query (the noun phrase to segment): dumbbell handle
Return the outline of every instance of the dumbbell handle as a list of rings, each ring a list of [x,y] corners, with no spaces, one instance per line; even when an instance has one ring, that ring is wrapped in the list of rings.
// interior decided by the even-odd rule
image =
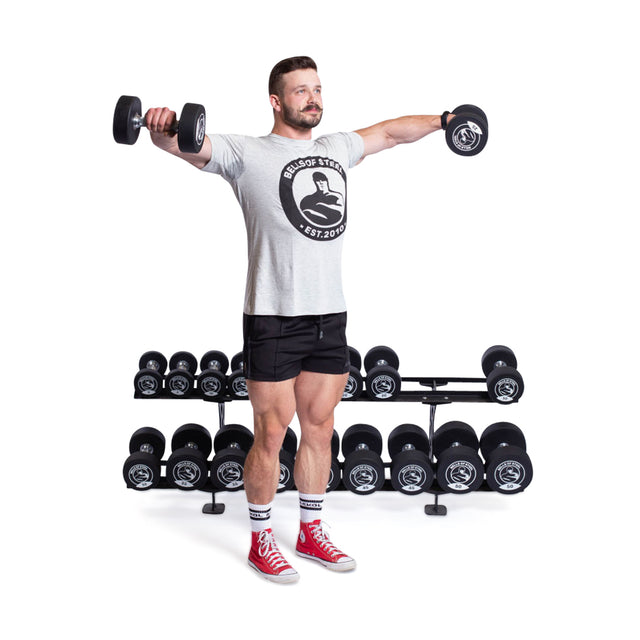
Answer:
[[[222,368],[220,362],[216,360],[213,360],[206,363],[208,369],[215,370],[221,370]]]
[[[402,451],[415,450],[415,446],[412,444],[406,444],[402,446]]]
[[[355,448],[355,451],[368,450],[369,450],[369,446],[363,443],[359,443]]]
[[[132,124],[134,129],[147,128],[146,119],[145,115],[136,114],[132,119]],[[176,132],[178,131],[179,123],[178,119],[171,125],[170,130]]]
[[[176,370],[179,370],[190,371],[189,365],[186,361],[182,360],[176,363]]]
[[[148,443],[142,443],[144,444],[140,445],[139,450],[141,452],[152,454],[154,453],[154,446]]]

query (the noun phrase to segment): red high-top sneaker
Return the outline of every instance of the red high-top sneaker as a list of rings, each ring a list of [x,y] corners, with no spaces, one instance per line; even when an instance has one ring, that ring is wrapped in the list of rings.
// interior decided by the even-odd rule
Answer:
[[[252,532],[252,543],[248,560],[248,564],[267,580],[280,583],[288,583],[297,581],[300,575],[289,565],[280,552],[276,543],[271,529],[266,529],[259,532]]]
[[[335,571],[347,571],[356,568],[356,562],[351,558],[336,548],[330,541],[327,535],[323,530],[321,521],[317,520],[309,523],[301,523],[299,535],[296,550],[297,555],[317,561],[329,569]]]

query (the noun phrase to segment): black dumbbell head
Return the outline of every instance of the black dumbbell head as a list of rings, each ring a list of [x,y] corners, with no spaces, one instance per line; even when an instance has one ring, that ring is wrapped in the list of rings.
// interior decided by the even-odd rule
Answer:
[[[429,442],[428,437],[424,429],[414,424],[402,424],[392,430],[389,435],[387,445],[390,457],[393,457],[402,450],[405,445],[410,445],[415,449],[424,453],[428,454],[429,448]]]
[[[247,453],[253,444],[254,436],[252,432],[245,426],[238,424],[225,424],[216,434],[213,442],[214,450],[218,452],[236,443],[241,450]]]
[[[297,449],[297,436],[295,432],[289,427],[288,427],[284,437],[282,448],[293,456],[295,456]]]
[[[277,490],[278,493],[294,488],[294,471],[295,455],[285,448],[282,448],[279,453],[280,473],[278,481]]]
[[[129,452],[133,453],[140,450],[144,445],[150,445],[153,450],[149,452],[161,459],[165,450],[165,437],[159,430],[152,427],[144,427],[137,430],[132,434],[129,445]]]
[[[181,152],[188,153],[198,153],[202,148],[206,132],[206,113],[203,105],[192,103],[185,103],[179,119],[178,132],[178,145]]]
[[[372,450],[360,450],[353,453],[346,458],[344,465],[342,477],[342,482],[347,489],[357,494],[366,495],[374,492],[382,488],[385,480],[384,473],[384,465],[379,454]]]
[[[482,369],[486,377],[497,367],[506,366],[514,368],[517,368],[517,360],[513,351],[508,347],[501,345],[494,345],[485,351],[481,359]]]
[[[362,359],[360,353],[353,347],[349,346],[348,348],[350,361],[351,366],[355,367],[358,370],[360,370],[362,366]]]
[[[457,107],[451,112],[454,116],[463,113],[468,113],[473,114],[479,117],[484,120],[486,127],[488,133],[488,119],[484,111],[478,107],[474,105],[468,104],[464,104]]]
[[[488,138],[488,129],[486,120],[476,113],[465,112],[467,113],[458,113],[447,125],[445,136],[447,144],[454,153],[464,156],[472,156],[476,155],[482,151],[486,145]]]
[[[435,431],[432,444],[434,456],[438,457],[447,448],[456,443],[468,447],[477,451],[479,447],[479,442],[476,434],[472,427],[464,422],[456,421],[451,421],[444,424]]]
[[[391,465],[391,483],[394,490],[410,495],[414,495],[430,488],[434,479],[434,473],[426,452],[415,449],[400,451],[394,455]]]
[[[507,404],[517,402],[524,392],[524,384],[523,379],[519,372],[515,368],[508,366],[499,366],[489,373],[486,380],[488,393],[491,400],[498,403]]]
[[[114,140],[118,143],[132,145],[138,140],[140,129],[134,126],[133,120],[136,115],[142,115],[141,101],[136,97],[123,95],[118,100],[115,108],[113,122],[113,134]]]
[[[202,372],[209,369],[215,369],[219,371],[223,374],[227,372],[229,365],[229,361],[226,355],[220,351],[212,350],[205,353],[200,360],[200,368]]]
[[[505,444],[514,446],[526,451],[526,440],[524,434],[520,428],[514,424],[507,422],[497,422],[487,427],[483,432],[480,438],[480,449],[485,462],[488,458],[489,454],[499,446]]]
[[[394,369],[399,370],[399,359],[396,353],[389,347],[380,345],[382,346],[374,347],[367,352],[364,359],[364,369],[368,372],[375,367],[382,364],[386,364]]]
[[[351,364],[348,377],[342,397],[342,400],[350,401],[354,401],[362,395],[363,387],[363,379],[359,369],[352,365]]]
[[[169,367],[172,371],[178,368],[179,363],[184,363],[191,374],[195,373],[197,369],[197,361],[195,357],[190,352],[184,351],[180,351],[173,354],[170,359],[169,363]]]
[[[242,368],[244,358],[243,357],[243,352],[239,352],[234,355],[231,360],[231,372],[236,371]]]
[[[139,358],[139,370],[148,369],[156,370],[161,375],[165,373],[167,366],[167,361],[164,355],[157,351],[147,351]]]
[[[363,444],[370,450],[380,455],[382,451],[382,437],[380,433],[375,427],[365,424],[356,424],[349,427],[345,432],[342,439],[342,453],[345,458],[351,453],[357,450],[358,445]]]
[[[172,452],[192,444],[195,445],[198,451],[202,453],[206,459],[212,451],[212,440],[209,431],[204,427],[198,424],[188,423],[178,428],[173,434],[171,444]]]

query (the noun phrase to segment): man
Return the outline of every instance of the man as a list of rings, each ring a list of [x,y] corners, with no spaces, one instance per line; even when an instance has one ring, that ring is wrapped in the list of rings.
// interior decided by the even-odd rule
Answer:
[[[320,82],[313,59],[297,56],[277,63],[269,78],[269,97],[275,121],[271,134],[260,138],[232,135],[208,135],[199,154],[182,154],[170,128],[177,115],[168,109],[149,109],[145,119],[155,145],[205,171],[219,174],[230,183],[243,210],[248,236],[248,269],[244,308],[244,367],[254,415],[254,443],[245,461],[244,480],[252,529],[249,563],[261,576],[275,582],[295,582],[299,576],[278,550],[270,525],[270,513],[279,477],[279,454],[286,430],[297,412],[301,434],[293,475],[300,497],[301,520],[296,554],[319,562],[331,570],[344,571],[355,568],[355,561],[337,549],[322,530],[320,515],[330,471],[334,410],[341,398],[348,377],[349,359],[346,337],[346,306],[342,291],[340,266],[343,234],[347,224],[346,171],[366,156],[400,144],[413,142],[442,127],[441,116],[407,116],[382,122],[357,132],[332,134],[312,140],[312,129],[321,122],[323,106]]]

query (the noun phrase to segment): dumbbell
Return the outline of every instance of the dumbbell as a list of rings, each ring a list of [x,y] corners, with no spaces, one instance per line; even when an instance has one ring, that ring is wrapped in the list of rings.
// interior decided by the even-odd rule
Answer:
[[[485,461],[486,479],[490,489],[507,494],[516,493],[524,490],[531,483],[533,472],[532,464],[529,456],[526,452],[526,441],[523,433],[516,425],[506,422],[499,422],[491,425],[485,429],[480,438],[480,448]]]
[[[491,400],[504,404],[515,402],[522,396],[524,389],[524,384],[522,376],[517,370],[517,361],[515,355],[511,349],[502,345],[495,345],[486,350],[481,359],[482,368],[486,377],[487,389]]]
[[[402,424],[392,430],[389,435],[387,444],[391,462],[391,483],[394,490],[411,495],[428,490],[434,481],[434,473],[429,458],[429,441],[426,432],[419,426],[412,424]]]
[[[285,435],[279,455],[280,473],[276,492],[278,493],[294,488],[294,469],[295,457],[297,450],[297,437],[295,432],[289,427]]]
[[[382,449],[382,437],[380,433],[375,427],[365,424],[354,424],[345,431],[342,440],[342,452],[345,459],[343,468],[342,481],[344,486],[352,492],[363,495],[370,494],[382,488],[385,480],[384,471],[384,464],[380,456]]]
[[[366,383],[367,393],[371,399],[380,400],[393,400],[399,395],[401,388],[401,378],[398,372],[399,364],[399,359],[396,353],[390,348],[386,346],[378,346],[369,350],[365,356],[364,361],[364,366],[367,373],[366,378]]]
[[[339,486],[341,478],[340,475],[340,465],[338,459],[339,450],[340,450],[339,436],[336,430],[334,428],[331,443],[332,456],[329,480],[327,484],[326,491],[329,492],[334,490]]]
[[[194,388],[195,374],[197,367],[197,360],[191,353],[184,351],[179,351],[172,355],[169,362],[169,372],[166,377],[165,383],[165,387],[170,395],[176,398],[188,398],[192,393]]]
[[[137,141],[141,128],[147,127],[145,116],[142,112],[141,100],[137,97],[124,95],[119,98],[115,108],[113,122],[113,136],[117,143],[132,145]],[[192,103],[186,103],[183,108],[179,120],[172,125],[171,130],[177,132],[179,150],[186,153],[198,153],[202,148],[206,131],[206,115],[204,106]]]
[[[363,386],[363,379],[360,371],[362,364],[362,360],[358,351],[354,348],[350,346],[348,348],[350,359],[350,367],[348,379],[343,393],[342,400],[355,400],[362,394]]]
[[[139,362],[139,370],[134,379],[134,386],[137,392],[142,396],[146,398],[151,398],[156,397],[162,393],[163,374],[165,373],[167,366],[167,361],[162,353],[155,351],[148,351],[141,356]]]
[[[189,491],[200,489],[206,484],[208,476],[208,469],[207,458],[212,448],[212,443],[209,431],[201,425],[190,423],[178,428],[173,435],[171,445],[173,451],[167,461],[166,470],[166,477],[171,487]]]
[[[442,117],[442,122],[445,129],[445,136],[447,144],[454,153],[465,156],[472,156],[481,152],[486,145],[488,138],[488,123],[486,115],[481,109],[473,105],[466,104],[458,107],[451,112],[455,116],[447,125],[446,120],[449,112],[445,111]]]
[[[229,364],[228,358],[223,352],[211,350],[205,353],[200,360],[200,368],[201,372],[197,378],[197,385],[205,399],[213,399],[224,395],[226,388],[226,374]]]
[[[165,438],[159,430],[151,427],[144,427],[137,430],[132,434],[129,445],[130,456],[126,459],[123,469],[123,475],[127,487],[137,490],[145,490],[156,487],[160,481],[161,459],[165,449]]]
[[[239,352],[231,359],[231,373],[227,379],[227,389],[228,393],[232,398],[239,399],[246,399],[248,396],[248,391],[243,366],[243,353]]]
[[[213,486],[219,490],[236,491],[244,488],[244,465],[247,453],[253,444],[254,438],[253,433],[243,425],[237,424],[226,424],[215,435],[213,443],[215,454],[210,466],[210,476]]]
[[[463,422],[453,421],[446,423],[436,430],[433,439],[433,452],[437,459],[436,477],[438,484],[443,491],[454,493],[466,493],[479,489],[484,479],[484,467],[478,452],[479,444],[477,436],[472,427]]]

